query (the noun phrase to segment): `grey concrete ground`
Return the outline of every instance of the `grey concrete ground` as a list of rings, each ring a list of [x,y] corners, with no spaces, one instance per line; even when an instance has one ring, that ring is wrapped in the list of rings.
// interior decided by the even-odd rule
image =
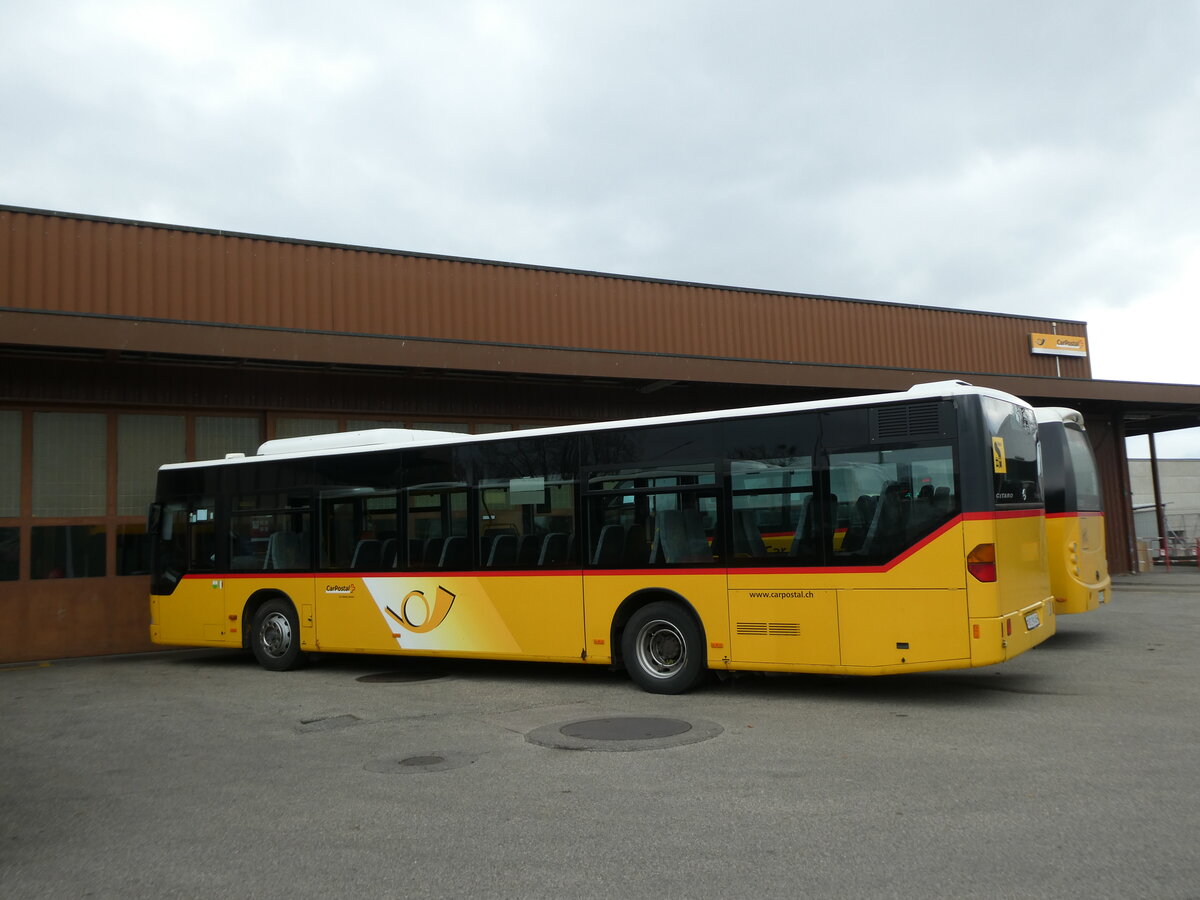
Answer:
[[[599,668],[324,657],[304,672],[270,674],[235,654],[198,651],[0,668],[0,897],[136,897],[1010,897],[1200,897],[1200,579],[1194,569],[1120,579],[1112,606],[1060,620],[1058,636],[1011,663],[991,669],[872,679],[802,676],[743,678],[678,698],[641,694],[621,675]],[[642,715],[697,721],[719,734],[698,742],[632,752],[555,749],[526,741],[526,734],[560,723],[599,717]],[[359,680],[384,672],[441,676],[419,681]]]

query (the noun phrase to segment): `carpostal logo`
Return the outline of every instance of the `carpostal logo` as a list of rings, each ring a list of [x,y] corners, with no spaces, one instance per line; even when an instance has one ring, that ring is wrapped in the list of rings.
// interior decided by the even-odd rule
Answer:
[[[457,595],[439,585],[431,602],[422,590],[412,590],[400,601],[398,610],[389,605],[384,607],[385,613],[394,621],[412,633],[419,634],[427,633],[438,627],[447,617]]]
[[[1030,349],[1032,353],[1037,354],[1084,357],[1088,355],[1086,338],[1082,336],[1036,333],[1030,333]]]
[[[328,595],[339,595],[354,596],[356,588],[354,583],[348,584],[326,584],[324,593]]]

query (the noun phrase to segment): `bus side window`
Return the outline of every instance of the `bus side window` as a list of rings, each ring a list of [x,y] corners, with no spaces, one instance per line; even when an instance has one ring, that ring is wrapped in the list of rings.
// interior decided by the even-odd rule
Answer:
[[[734,459],[730,461],[730,484],[733,492],[730,543],[726,557],[732,565],[761,565],[765,563],[783,566],[805,565],[819,557],[818,533],[813,520],[815,509],[811,504],[813,493],[813,469],[811,456]]]
[[[957,499],[954,493],[955,475],[953,448],[947,445],[832,453],[829,457],[830,479],[835,491],[854,498],[853,502],[835,504],[832,558],[835,564],[881,563],[893,558],[933,531],[957,512]]]
[[[227,530],[231,571],[245,571],[259,569],[307,569],[311,567],[311,499],[306,490],[242,495],[234,498],[232,513]]]
[[[407,559],[400,561],[404,567],[416,570],[429,570],[441,568],[464,568],[470,565],[471,551],[469,540],[468,494],[464,484],[415,486],[404,492],[404,514],[407,520]],[[451,542],[452,538],[462,539]]]

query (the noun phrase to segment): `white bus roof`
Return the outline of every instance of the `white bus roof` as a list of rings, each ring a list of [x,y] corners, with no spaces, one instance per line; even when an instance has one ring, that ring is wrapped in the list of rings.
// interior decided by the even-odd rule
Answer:
[[[255,456],[232,455],[225,459],[166,464],[161,469],[177,469],[224,464],[235,465],[274,460],[344,454],[357,451],[426,447],[466,442],[482,443],[516,437],[534,437],[670,424],[719,420],[744,417],[868,405],[924,399],[938,399],[961,395],[980,395],[993,397],[1033,409],[1024,400],[1002,391],[974,386],[958,380],[916,384],[906,391],[701,412],[497,432],[481,435],[391,428],[310,436],[303,438],[274,440],[263,443]]]
[[[365,430],[320,434],[272,440],[263,443],[257,450],[257,456],[275,456],[287,454],[298,454],[307,455],[320,450],[358,448],[387,444],[393,445],[419,442],[432,443],[441,443],[461,438],[463,434],[456,432],[395,428],[380,428]]]

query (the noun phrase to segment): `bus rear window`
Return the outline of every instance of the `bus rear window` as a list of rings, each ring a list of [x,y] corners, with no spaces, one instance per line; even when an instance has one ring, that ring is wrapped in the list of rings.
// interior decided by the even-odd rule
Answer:
[[[1036,418],[1033,410],[997,398],[984,396],[980,398],[990,439],[994,500],[997,505],[1028,505],[1042,503],[1039,468]]]
[[[1075,509],[1082,511],[1102,511],[1102,505],[1100,485],[1094,458],[1088,438],[1080,429],[1068,425],[1065,429],[1067,447],[1073,472],[1076,497]]]

